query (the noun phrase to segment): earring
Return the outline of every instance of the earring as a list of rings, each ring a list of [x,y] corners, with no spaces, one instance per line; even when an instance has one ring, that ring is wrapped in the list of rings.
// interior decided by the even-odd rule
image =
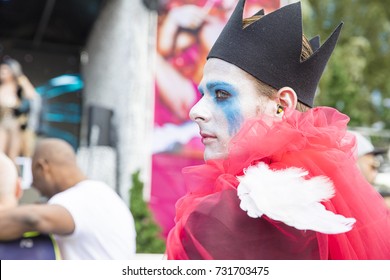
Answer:
[[[281,114],[283,111],[283,107],[280,105],[278,105],[277,110],[277,114]]]

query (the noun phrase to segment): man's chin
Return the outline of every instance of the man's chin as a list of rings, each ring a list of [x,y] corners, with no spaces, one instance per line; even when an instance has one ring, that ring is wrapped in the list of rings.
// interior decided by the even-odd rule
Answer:
[[[227,157],[227,152],[221,151],[217,151],[210,149],[209,150],[206,146],[204,153],[204,159],[205,161],[212,160],[223,159]]]

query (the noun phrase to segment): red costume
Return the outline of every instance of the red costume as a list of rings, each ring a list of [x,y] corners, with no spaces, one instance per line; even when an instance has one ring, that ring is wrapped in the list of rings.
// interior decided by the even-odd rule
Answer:
[[[176,203],[176,224],[169,234],[167,242],[167,251],[168,259],[390,259],[390,216],[382,198],[362,176],[356,166],[355,138],[347,132],[348,117],[331,108],[319,107],[302,113],[295,110],[285,115],[282,121],[270,123],[264,117],[248,120],[230,143],[228,159],[208,161],[204,165],[189,167],[183,170],[190,192]],[[287,168],[295,167],[307,171],[303,180],[309,180],[319,176],[326,178],[333,184],[334,196],[322,203],[328,211],[356,220],[351,229],[339,234],[329,234],[311,230],[300,229],[286,224],[287,219],[296,220],[294,209],[278,220],[271,219],[266,211],[260,218],[252,218],[240,208],[240,199],[237,194],[239,183],[238,177],[243,176],[246,169],[263,162],[272,172],[286,172]],[[270,194],[266,191],[262,196],[265,202]],[[260,188],[263,181],[256,182]],[[288,182],[285,187],[289,188]]]

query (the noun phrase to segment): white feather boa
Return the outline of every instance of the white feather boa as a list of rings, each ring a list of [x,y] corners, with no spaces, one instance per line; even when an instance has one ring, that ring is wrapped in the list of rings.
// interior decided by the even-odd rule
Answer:
[[[283,170],[272,170],[263,162],[244,170],[244,176],[237,177],[240,183],[237,190],[241,201],[240,206],[242,210],[247,211],[248,215],[253,218],[261,217],[264,214],[273,220],[280,221],[299,230],[311,230],[328,234],[335,234],[347,232],[351,229],[356,220],[352,218],[347,218],[327,210],[320,202],[325,201],[334,196],[334,190],[332,182],[326,176],[320,176],[309,179],[304,178],[309,172],[299,168],[290,168]]]

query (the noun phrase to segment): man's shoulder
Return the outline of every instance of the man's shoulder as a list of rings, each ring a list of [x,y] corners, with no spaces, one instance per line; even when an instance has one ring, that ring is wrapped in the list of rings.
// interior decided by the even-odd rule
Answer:
[[[99,193],[114,194],[116,195],[116,194],[115,190],[105,183],[106,182],[96,180],[88,179],[89,180],[84,180],[80,182],[70,189],[73,189],[74,192]]]
[[[90,179],[86,179],[81,181],[76,184],[71,188],[68,190],[73,189],[84,189],[90,187],[98,188],[96,187],[111,189],[105,182],[97,180]]]
[[[89,180],[84,180],[65,190],[56,194],[48,200],[48,204],[58,204],[59,202],[68,201],[71,199],[75,204],[76,201],[85,202],[85,199],[90,199],[103,197],[107,199],[114,197],[119,197],[115,190],[109,186],[105,183],[100,181],[88,179]]]
[[[55,194],[53,197],[61,196],[63,195],[77,193],[94,191],[101,190],[108,190],[112,189],[106,183],[99,181],[90,179],[86,179],[81,181],[74,185],[66,189]]]

